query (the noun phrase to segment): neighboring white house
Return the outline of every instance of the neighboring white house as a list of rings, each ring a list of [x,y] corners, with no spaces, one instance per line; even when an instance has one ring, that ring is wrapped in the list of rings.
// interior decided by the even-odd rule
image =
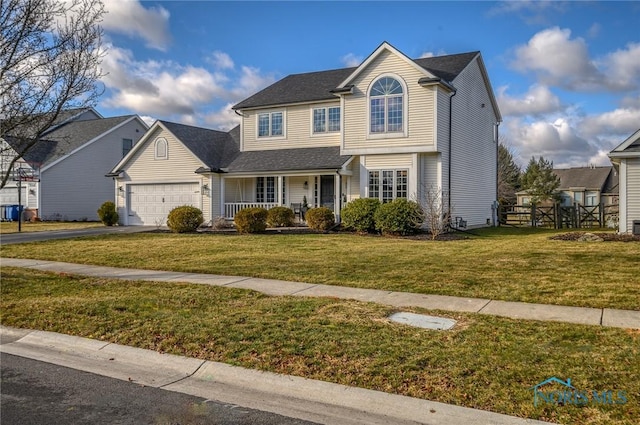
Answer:
[[[613,150],[608,155],[612,162],[619,172],[619,233],[629,233],[640,234],[640,129],[633,134]]]
[[[130,150],[146,131],[149,127],[136,115],[104,118],[91,108],[73,111],[76,114],[66,113],[67,118],[47,131],[39,141],[20,159],[19,166],[35,169],[40,181],[23,182],[22,205],[44,220],[98,220],[97,210],[103,202],[114,199],[113,182],[104,175]],[[17,183],[11,180],[0,193],[2,205],[17,204]],[[12,139],[8,136],[5,143],[11,144]]]
[[[412,60],[385,41],[359,67],[290,75],[232,107],[241,117],[240,127],[227,133],[164,122],[155,123],[137,147],[112,170],[123,224],[154,224],[165,218],[170,208],[181,202],[201,207],[207,221],[222,216],[231,220],[239,209],[249,206],[269,207],[302,203],[305,198],[310,206],[325,206],[333,210],[338,218],[344,204],[359,197],[376,197],[384,202],[399,198],[422,200],[428,190],[440,191],[450,199],[453,216],[473,227],[494,223],[497,180],[497,130],[501,118],[481,55],[474,52]]]

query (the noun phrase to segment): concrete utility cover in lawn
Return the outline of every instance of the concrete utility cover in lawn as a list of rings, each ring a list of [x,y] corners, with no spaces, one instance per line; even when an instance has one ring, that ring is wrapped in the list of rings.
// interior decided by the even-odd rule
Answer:
[[[447,330],[452,328],[456,324],[455,320],[439,317],[405,312],[393,313],[389,318],[392,321],[417,327],[436,330]]]

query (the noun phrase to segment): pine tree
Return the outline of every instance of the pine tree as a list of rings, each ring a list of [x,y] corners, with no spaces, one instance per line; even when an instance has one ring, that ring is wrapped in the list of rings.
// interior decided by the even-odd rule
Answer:
[[[560,179],[553,171],[553,162],[545,160],[541,155],[538,160],[532,157],[521,179],[521,183],[522,189],[526,190],[531,197],[531,204],[537,204],[543,201],[553,199],[557,197],[557,190],[560,184]]]
[[[520,188],[520,184],[521,168],[515,163],[511,149],[501,142],[498,147],[498,198],[501,203],[514,203],[516,200],[516,193]]]

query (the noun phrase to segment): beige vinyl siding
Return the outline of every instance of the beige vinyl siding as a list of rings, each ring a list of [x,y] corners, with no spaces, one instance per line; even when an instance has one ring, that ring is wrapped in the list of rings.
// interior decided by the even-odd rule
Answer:
[[[115,192],[113,179],[105,176],[122,158],[122,138],[132,139],[135,144],[146,131],[140,123],[135,119],[108,133],[102,138],[84,147],[42,172],[41,177],[40,189],[41,193],[39,214],[42,218],[59,217],[68,220],[98,220],[97,209],[106,201],[115,201]]]
[[[354,157],[348,167],[351,172],[352,170],[352,175],[348,177],[350,181],[348,185],[349,191],[345,193],[347,193],[348,201],[362,197],[364,194],[360,192],[360,157]]]
[[[432,87],[422,87],[418,84],[418,80],[426,75],[409,64],[402,58],[385,50],[354,80],[354,94],[344,96],[344,140],[343,149],[350,154],[367,153],[367,150],[384,149],[391,153],[395,149],[432,150],[434,145],[434,105],[436,89]],[[407,107],[407,137],[403,136],[378,139],[369,137],[368,119],[369,109],[367,95],[371,83],[384,74],[391,74],[402,80],[406,87]]]
[[[317,147],[340,146],[340,133],[312,134],[312,109],[319,107],[328,107],[341,106],[337,98],[335,102],[330,102],[313,104],[295,105],[286,107],[261,110],[243,111],[243,151],[252,151]],[[285,137],[257,137],[257,118],[260,113],[284,111]]]
[[[418,187],[418,199],[421,200],[425,199],[425,196],[428,191],[435,191],[439,193],[442,189],[442,187],[438,180],[441,156],[438,154],[421,154],[419,161],[419,175],[420,181]]]
[[[395,155],[368,155],[363,157],[365,166],[368,169],[379,169],[386,168],[384,169],[407,168],[412,167],[413,161],[413,154],[397,154]]]
[[[306,195],[308,204],[311,204],[313,196],[312,186],[313,188],[313,176],[286,176],[287,184],[287,189],[286,187],[287,198],[285,201],[286,206],[290,207],[291,203],[302,203]],[[304,182],[306,181],[308,185],[307,189],[304,188]]]
[[[492,218],[492,205],[496,198],[496,148],[494,126],[497,119],[492,109],[490,99],[477,60],[474,60],[452,83],[457,89],[457,94],[453,99],[453,138],[451,156],[452,177],[451,190],[452,217],[461,217],[467,221],[468,226],[485,226],[487,220]],[[443,174],[447,173],[445,168]]]
[[[211,196],[204,196],[200,193],[201,200],[200,207],[205,218],[211,217],[211,203],[216,192],[218,200],[220,196],[216,188],[211,184],[208,177],[195,174],[195,170],[204,165],[180,142],[173,137],[170,132],[158,127],[145,140],[145,145],[140,147],[125,165],[122,178],[118,180],[119,185],[150,183],[187,183],[210,184]],[[162,137],[167,140],[168,148],[168,159],[155,159],[155,142],[158,137]],[[119,195],[118,204],[120,214],[126,214],[124,197]]]
[[[626,193],[627,215],[626,220],[627,228],[626,232],[631,233],[633,230],[633,221],[640,220],[640,158],[631,158],[626,160],[626,169],[627,173],[626,180]]]

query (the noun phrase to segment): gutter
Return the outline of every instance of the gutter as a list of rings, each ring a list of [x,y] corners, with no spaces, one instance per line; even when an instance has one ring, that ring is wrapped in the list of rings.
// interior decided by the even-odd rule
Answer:
[[[449,98],[450,99],[449,110],[449,123],[448,146],[448,197],[448,214],[451,215],[451,180],[452,158],[452,107],[453,97],[457,94],[457,90],[453,89],[452,94]]]

